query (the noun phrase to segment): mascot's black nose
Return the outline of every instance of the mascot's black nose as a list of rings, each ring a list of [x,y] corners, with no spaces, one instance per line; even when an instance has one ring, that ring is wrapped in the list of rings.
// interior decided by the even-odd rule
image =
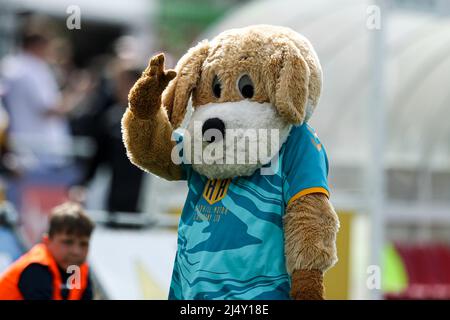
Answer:
[[[223,121],[221,119],[217,118],[210,118],[204,122],[202,128],[202,132],[203,140],[211,143],[217,140],[218,141],[223,138],[224,138],[225,132],[225,125]],[[216,129],[214,130],[207,131],[210,129]]]

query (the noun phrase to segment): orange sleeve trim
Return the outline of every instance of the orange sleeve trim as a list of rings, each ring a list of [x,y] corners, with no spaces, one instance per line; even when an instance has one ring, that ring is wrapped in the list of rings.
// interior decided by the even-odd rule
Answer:
[[[309,188],[302,190],[296,194],[289,200],[288,205],[292,202],[305,195],[315,193],[322,193],[326,195],[329,199],[329,193],[325,188],[321,187],[311,187],[313,188]]]

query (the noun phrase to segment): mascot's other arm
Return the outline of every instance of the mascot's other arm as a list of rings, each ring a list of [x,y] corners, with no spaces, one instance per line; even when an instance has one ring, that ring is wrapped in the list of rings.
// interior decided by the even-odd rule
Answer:
[[[336,245],[336,235],[339,228],[339,221],[337,215],[328,199],[326,195],[322,193],[313,193],[301,197],[289,203],[287,207],[284,219],[286,263],[288,271],[292,278],[291,293],[292,298],[299,300],[317,300],[324,299],[323,276],[324,272],[331,267],[337,262]]]
[[[122,119],[123,140],[126,147],[128,156],[133,163],[144,170],[150,172],[168,180],[179,180],[182,176],[182,169],[171,160],[171,153],[176,142],[171,140],[173,128],[168,118],[166,109],[162,106],[161,97],[164,90],[172,79],[176,77],[176,72],[172,70],[164,71],[164,55],[160,54],[151,58],[148,66],[138,81],[134,85],[129,94],[129,105]]]

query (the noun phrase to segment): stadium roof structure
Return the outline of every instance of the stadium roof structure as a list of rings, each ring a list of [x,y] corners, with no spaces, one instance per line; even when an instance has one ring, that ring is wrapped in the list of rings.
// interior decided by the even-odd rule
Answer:
[[[28,0],[2,0],[0,2],[11,3],[17,8],[21,8],[58,16],[67,16],[74,11],[69,9],[74,6],[78,7],[81,11],[82,19],[94,19],[98,21],[102,21],[114,23],[133,24],[137,20],[140,22],[147,20],[150,13],[154,6],[155,1],[149,0],[132,0],[128,1],[116,0],[111,0],[106,3],[101,1],[80,0],[76,1],[64,0],[44,0],[40,1]]]

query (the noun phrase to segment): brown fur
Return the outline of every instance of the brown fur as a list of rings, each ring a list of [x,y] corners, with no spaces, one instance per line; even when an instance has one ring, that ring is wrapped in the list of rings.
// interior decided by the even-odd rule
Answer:
[[[173,129],[168,119],[165,108],[161,108],[161,94],[172,77],[176,75],[172,72],[164,72],[164,59],[163,55],[159,55],[151,59],[149,65],[141,77],[132,88],[129,95],[129,106],[122,119],[123,140],[127,150],[127,154],[131,162],[144,170],[155,174],[169,180],[180,180],[182,175],[181,168],[173,163],[171,159],[171,152],[176,143],[170,139]]]
[[[167,108],[170,120],[174,128],[178,127],[183,119],[190,94],[192,93],[193,106],[197,107],[213,102],[233,102],[242,100],[236,84],[241,74],[248,74],[255,85],[255,92],[252,101],[261,102],[271,102],[288,122],[297,124],[303,122],[305,115],[305,110],[308,99],[312,100],[314,107],[318,102],[321,89],[321,74],[319,62],[307,40],[286,28],[261,25],[247,28],[229,30],[219,35],[210,42],[205,40],[189,50],[180,60],[176,68],[177,76],[164,93],[163,104]],[[212,93],[212,82],[216,74],[222,83],[222,95],[218,100]]]
[[[123,137],[129,159],[139,167],[169,180],[181,179],[182,174],[181,169],[171,161],[171,151],[175,144],[171,139],[172,130],[180,125],[184,117],[190,96],[194,108],[213,102],[217,103],[239,101],[243,99],[237,87],[237,81],[242,74],[249,75],[254,85],[255,92],[251,100],[258,102],[269,102],[276,107],[280,115],[289,123],[298,124],[305,120],[306,108],[309,100],[314,108],[318,103],[321,91],[322,79],[320,64],[311,45],[306,39],[287,28],[261,25],[238,29],[229,30],[219,35],[210,42],[204,41],[188,51],[177,64],[176,71],[164,71],[164,59],[162,55],[152,58],[148,67],[132,89],[129,96],[129,107],[122,120]],[[339,224],[335,211],[324,194],[312,194],[301,197],[288,205],[284,219],[285,237],[285,249],[288,272],[292,275],[292,296],[297,299],[318,299],[323,298],[322,274],[336,262],[335,239]],[[219,99],[214,96],[212,90],[213,77],[217,75],[222,85],[222,93]]]
[[[339,220],[333,208],[326,195],[321,193],[316,193],[303,196],[298,199],[291,202],[288,206],[284,217],[285,237],[285,249],[287,268],[292,277],[291,296],[296,299],[308,300],[311,299],[323,299],[323,281],[322,277],[323,273],[337,262],[336,245],[336,234],[339,228]]]
[[[291,289],[291,296],[296,300],[324,300],[323,272],[316,270],[297,270],[292,274]]]
[[[176,128],[180,125],[185,115],[187,104],[193,90],[197,87],[202,71],[202,65],[209,51],[209,46],[207,40],[201,42],[196,46],[188,51],[178,62],[176,68],[177,76],[170,84],[164,93],[163,100],[163,104],[167,109],[172,126]]]
[[[284,217],[285,239],[285,249],[287,268],[289,273],[293,273],[294,270],[317,270],[324,272],[336,263],[337,259],[335,243],[336,239],[336,234],[339,228],[339,223],[337,215],[334,210],[326,195],[321,193],[314,193],[299,198],[291,202],[288,206]]]

